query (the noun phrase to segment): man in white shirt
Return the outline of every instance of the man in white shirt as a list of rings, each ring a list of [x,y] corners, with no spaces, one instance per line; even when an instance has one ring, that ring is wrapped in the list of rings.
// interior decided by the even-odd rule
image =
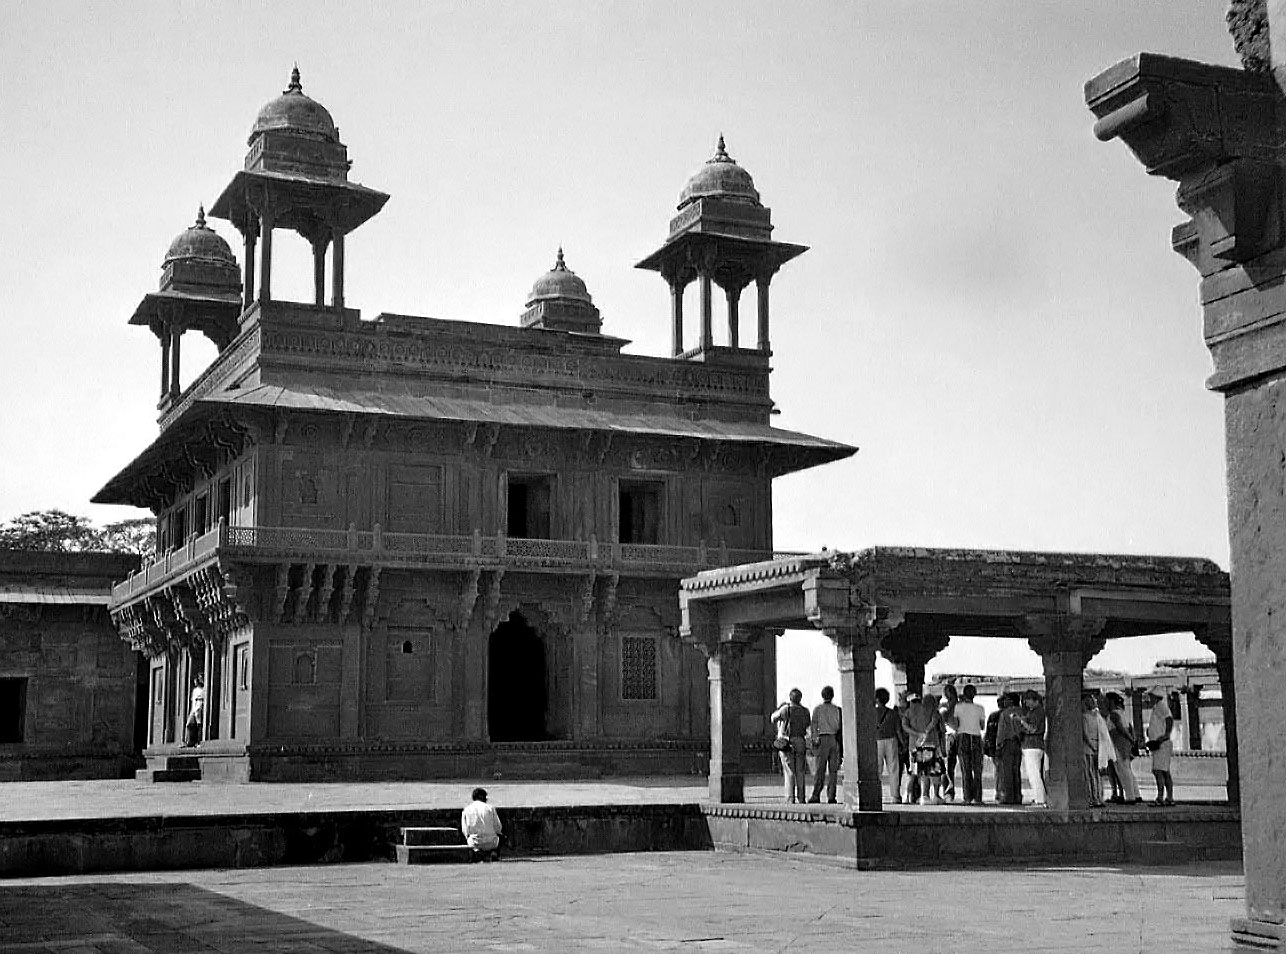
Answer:
[[[842,709],[833,704],[834,690],[830,685],[821,689],[822,702],[813,710],[809,730],[816,745],[814,783],[809,803],[818,803],[824,779],[827,785],[828,803],[837,804],[837,775],[842,756],[841,741],[839,735],[842,728]]]
[[[958,756],[961,767],[963,803],[969,805],[982,805],[982,741],[986,720],[986,713],[982,706],[974,702],[977,687],[968,683],[961,692],[962,700],[956,703],[954,710]]]
[[[501,822],[495,809],[487,803],[487,791],[482,788],[475,788],[472,793],[472,801],[463,810],[461,820],[461,829],[469,846],[484,860],[495,860],[499,846],[502,829]]]

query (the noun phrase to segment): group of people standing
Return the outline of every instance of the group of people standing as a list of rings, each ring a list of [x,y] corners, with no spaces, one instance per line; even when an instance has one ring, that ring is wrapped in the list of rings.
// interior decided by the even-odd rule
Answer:
[[[982,773],[984,756],[991,758],[995,768],[995,803],[1046,807],[1047,721],[1044,700],[1039,692],[1003,693],[990,716],[975,700],[976,686],[947,684],[940,696],[908,690],[892,707],[887,689],[876,689],[876,733],[879,770],[887,785],[887,801],[935,806],[956,799],[955,778],[959,767],[962,805],[983,805]],[[1083,767],[1091,805],[1138,804],[1142,799],[1132,768],[1132,759],[1149,751],[1158,792],[1153,805],[1173,805],[1173,783],[1170,769],[1172,717],[1164,688],[1149,689],[1154,707],[1142,740],[1137,737],[1119,692],[1083,694]],[[802,693],[796,688],[770,718],[777,728],[776,748],[783,766],[786,802],[818,802],[825,781],[829,803],[836,803],[837,774],[842,754],[842,712],[833,702],[833,688],[822,688],[822,702],[811,712],[802,705]],[[815,752],[816,766],[811,797],[804,799],[808,751]],[[1110,782],[1112,795],[1104,799],[1103,780]],[[1024,802],[1023,778],[1030,793]]]

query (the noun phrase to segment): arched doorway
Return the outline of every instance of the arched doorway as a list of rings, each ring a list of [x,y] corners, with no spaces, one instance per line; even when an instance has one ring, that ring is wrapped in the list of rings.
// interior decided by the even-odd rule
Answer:
[[[543,741],[547,738],[546,722],[548,697],[545,647],[539,634],[520,613],[514,612],[492,632],[489,641],[488,668],[488,720],[490,740],[494,742]]]

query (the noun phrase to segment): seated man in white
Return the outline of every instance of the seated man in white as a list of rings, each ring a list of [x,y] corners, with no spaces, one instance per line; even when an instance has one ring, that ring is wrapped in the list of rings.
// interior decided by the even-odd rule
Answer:
[[[502,830],[501,822],[495,809],[487,803],[487,791],[482,788],[475,788],[472,793],[472,801],[462,811],[461,829],[469,846],[478,854],[489,860],[494,858],[499,847]]]

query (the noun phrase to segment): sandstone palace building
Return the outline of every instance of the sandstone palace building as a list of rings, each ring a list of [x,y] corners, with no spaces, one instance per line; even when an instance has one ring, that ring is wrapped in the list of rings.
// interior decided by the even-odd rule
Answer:
[[[365,320],[344,300],[345,242],[389,197],[350,180],[347,151],[327,110],[303,93],[297,70],[285,92],[258,112],[245,161],[208,213],[231,223],[245,240],[242,265],[202,215],[168,249],[159,290],[144,297],[130,321],[153,331],[161,347],[160,435],[97,493],[94,502],[148,507],[158,517],[158,557],[113,588],[109,612],[123,638],[148,657],[146,756],[154,772],[182,754],[208,778],[283,779],[702,771],[710,740],[706,658],[677,637],[679,580],[700,570],[772,557],[772,478],[851,455],[853,447],[770,426],[769,290],[774,272],[805,248],[772,240],[770,215],[746,173],[722,145],[685,185],[665,243],[637,266],[659,272],[669,287],[674,348],[665,358],[622,353],[625,340],[607,335],[585,283],[558,258],[534,284],[518,323],[503,326],[388,314]],[[773,640],[764,640],[744,663],[740,710],[747,739],[762,747],[776,690]],[[313,249],[315,300],[284,302],[272,296],[274,232],[298,232]],[[218,357],[184,390],[178,381],[186,332],[202,333],[218,345]],[[197,749],[179,750],[196,674],[204,675],[208,713]],[[697,306],[684,336],[684,289],[695,282]],[[742,323],[742,299],[754,300],[754,317]]]

